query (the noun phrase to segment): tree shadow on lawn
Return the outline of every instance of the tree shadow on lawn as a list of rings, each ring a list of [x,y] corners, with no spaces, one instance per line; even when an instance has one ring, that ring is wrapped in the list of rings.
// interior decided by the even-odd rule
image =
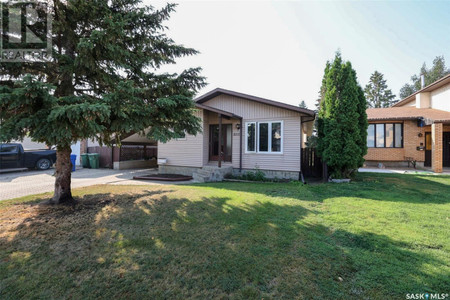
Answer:
[[[300,205],[285,205],[267,201],[257,201],[235,205],[227,202],[232,198],[211,196],[195,201],[177,196],[163,187],[138,194],[100,194],[84,195],[76,206],[59,207],[36,205],[20,205],[13,207],[25,216],[18,224],[2,216],[0,235],[0,298],[173,298],[177,299],[196,298],[287,298],[376,298],[388,295],[403,296],[408,292],[443,291],[447,286],[441,271],[425,272],[422,266],[443,264],[433,257],[408,250],[406,245],[393,241],[385,236],[366,233],[355,234],[344,231],[334,231],[324,226],[305,222],[304,217],[313,212]]]
[[[229,182],[214,183],[202,184],[201,186],[218,188],[244,192],[257,193],[272,197],[283,197],[307,201],[317,201],[321,202],[329,198],[346,197],[352,197],[373,200],[396,202],[402,202],[422,204],[446,204],[450,202],[450,176],[415,175],[407,174],[391,174],[359,173],[353,182],[340,184],[334,183],[328,183],[316,185],[304,185],[300,182],[282,183],[263,183],[259,182],[251,183]]]

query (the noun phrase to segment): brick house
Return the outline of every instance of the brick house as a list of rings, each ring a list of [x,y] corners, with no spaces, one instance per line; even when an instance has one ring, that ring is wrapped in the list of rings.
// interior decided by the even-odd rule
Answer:
[[[368,109],[367,112],[369,123],[367,144],[369,148],[365,159],[368,166],[382,163],[388,167],[405,166],[414,163],[419,167],[430,167],[435,172],[442,172],[443,167],[450,167],[450,75],[449,75],[423,88],[417,92],[395,104],[393,107]]]

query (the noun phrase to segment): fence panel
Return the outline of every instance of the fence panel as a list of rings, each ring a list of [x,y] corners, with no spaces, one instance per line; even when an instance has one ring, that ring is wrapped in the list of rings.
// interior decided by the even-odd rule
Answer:
[[[322,177],[323,167],[322,161],[317,155],[317,150],[314,148],[304,148],[302,149],[301,162],[302,172],[305,177],[318,177],[318,178]]]
[[[112,168],[113,164],[112,159],[112,150],[110,147],[102,146],[104,147],[96,146],[94,147],[88,147],[87,152],[90,153],[99,153],[99,167],[102,168]]]
[[[146,146],[146,147],[138,145],[122,145],[121,149],[120,150],[120,161],[139,160],[147,160],[157,156],[157,146]]]

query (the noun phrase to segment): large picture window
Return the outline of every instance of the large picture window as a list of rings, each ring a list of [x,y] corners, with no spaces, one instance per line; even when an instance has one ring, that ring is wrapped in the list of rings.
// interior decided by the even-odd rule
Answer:
[[[368,130],[367,143],[367,147],[386,148],[403,148],[403,123],[380,123],[378,124],[369,124]]]
[[[283,131],[282,121],[272,121],[268,122],[250,122],[246,123],[246,153],[282,153],[283,140],[283,136],[282,129]]]

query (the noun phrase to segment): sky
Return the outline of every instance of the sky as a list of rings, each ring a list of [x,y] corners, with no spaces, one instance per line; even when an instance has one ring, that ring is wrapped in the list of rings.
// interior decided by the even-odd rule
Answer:
[[[202,75],[206,77],[208,85],[200,91],[199,95],[219,87],[295,105],[304,100],[309,108],[314,108],[327,60],[332,60],[337,50],[341,51],[343,59],[350,61],[357,73],[360,85],[364,87],[368,82],[371,74],[376,70],[384,74],[389,88],[398,96],[400,88],[409,81],[411,76],[418,73],[424,61],[430,67],[434,58],[442,54],[450,66],[450,1],[433,2],[379,1],[345,1],[188,1],[174,2],[179,4],[171,18],[165,25],[169,27],[167,33],[175,42],[200,51],[196,56],[178,59],[176,65],[165,67],[164,71],[177,72],[190,67],[203,67]],[[147,0],[146,3],[159,7],[165,2]]]

